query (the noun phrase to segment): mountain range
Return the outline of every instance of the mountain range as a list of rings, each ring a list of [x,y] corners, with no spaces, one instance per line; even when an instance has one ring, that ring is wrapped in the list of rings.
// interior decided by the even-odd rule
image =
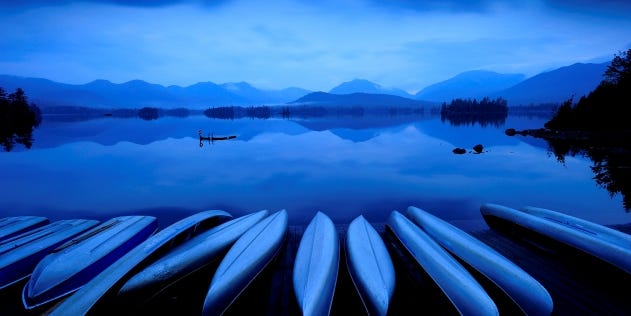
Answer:
[[[282,104],[299,98],[312,91],[293,87],[280,90],[263,90],[255,88],[246,82],[217,84],[210,82],[201,82],[185,87],[172,85],[167,87],[138,80],[134,80],[120,84],[116,84],[106,80],[96,80],[86,84],[75,85],[56,82],[47,79],[22,77],[7,75],[0,75],[0,86],[10,93],[19,87],[25,91],[30,101],[44,107],[59,106],[81,106],[101,108],[138,108],[147,106],[167,108],[173,108],[182,107],[194,109],[205,109],[211,106],[220,105],[243,105]]]
[[[509,106],[525,105],[540,103],[560,103],[572,97],[576,100],[592,91],[601,81],[609,62],[604,63],[579,63],[538,74],[529,78],[521,74],[504,74],[480,70],[464,72],[447,80],[430,85],[415,94],[411,94],[401,89],[385,87],[364,79],[357,79],[342,83],[327,92],[310,90],[294,87],[277,90],[267,90],[259,89],[245,82],[216,84],[212,82],[202,82],[187,86],[164,86],[137,80],[117,84],[104,80],[96,80],[86,84],[68,84],[56,82],[47,79],[0,75],[0,86],[10,93],[19,87],[24,90],[31,101],[42,107],[59,106],[80,106],[106,108],[138,108],[147,106],[169,108],[205,109],[214,106],[247,105],[290,105],[305,104],[342,105],[380,105],[403,106],[437,104],[459,98],[502,97],[508,101]]]
[[[516,84],[506,89],[489,94],[492,97],[502,97],[508,100],[509,105],[522,105],[552,102],[559,103],[567,100],[572,97],[576,101],[596,88],[603,79],[603,75],[610,62],[596,64],[590,63],[577,63],[572,65],[541,73]]]
[[[410,106],[409,99],[417,100],[425,105],[447,102],[457,98],[473,98],[480,99],[484,97],[496,98],[501,97],[508,101],[509,106],[515,106],[546,103],[560,103],[574,97],[575,101],[592,91],[602,81],[604,73],[610,62],[604,63],[578,63],[538,74],[529,78],[522,74],[503,74],[495,72],[480,70],[469,71],[457,75],[447,80],[430,85],[413,95],[397,88],[384,88],[379,85],[363,79],[357,79],[337,85],[327,93],[321,92],[315,92],[296,100],[292,104],[306,103],[311,104],[339,104],[356,105],[359,101],[369,104],[376,102],[382,104],[391,104],[399,106]],[[393,99],[376,99],[375,95],[384,95],[397,96]]]
[[[289,103],[289,104],[293,104],[329,106],[359,106],[370,109],[370,108],[395,106],[400,107],[419,107],[435,105],[431,102],[402,97],[396,95],[373,93],[367,93],[359,92],[344,94],[337,94],[321,92],[314,92],[309,94],[308,94],[297,100]]]

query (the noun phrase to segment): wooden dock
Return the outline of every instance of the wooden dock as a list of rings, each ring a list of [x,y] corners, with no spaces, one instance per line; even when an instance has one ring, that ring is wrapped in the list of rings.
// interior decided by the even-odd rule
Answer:
[[[496,250],[521,267],[541,283],[552,296],[554,304],[553,315],[631,315],[631,275],[589,256],[542,238],[517,231],[507,232],[486,229],[470,233]],[[294,259],[304,227],[290,226],[287,232],[286,241],[278,255],[229,308],[225,315],[301,315],[293,293],[292,275]],[[389,315],[423,314],[428,315],[459,315],[448,300],[430,278],[399,243],[383,223],[374,223],[375,227],[384,239],[394,262],[396,273],[396,286]],[[215,262],[173,287],[165,291],[148,304],[136,307],[120,306],[113,302],[103,305],[108,307],[94,313],[98,315],[200,315],[203,301],[214,270],[219,263]],[[347,270],[344,244],[347,225],[338,225],[341,245],[340,270],[331,315],[366,315],[361,301],[353,285]],[[45,315],[46,310],[23,311],[20,294],[23,282],[0,293],[0,315]],[[496,302],[502,315],[524,315],[495,285],[471,269],[470,270]],[[631,224],[612,227],[631,234]]]

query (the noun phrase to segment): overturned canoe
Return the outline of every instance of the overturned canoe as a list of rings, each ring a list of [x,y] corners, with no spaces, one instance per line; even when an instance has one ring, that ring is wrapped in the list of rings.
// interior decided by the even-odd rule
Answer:
[[[30,276],[38,262],[51,251],[63,243],[97,225],[100,221],[81,219],[75,219],[71,220],[60,220],[13,237],[5,240],[0,245],[0,289],[20,281]]]
[[[203,304],[202,315],[218,315],[223,313],[239,295],[256,277],[275,256],[278,252],[286,234],[288,222],[288,216],[285,209],[274,213],[259,222],[244,233],[234,244],[226,254],[217,268],[213,277]]]
[[[149,216],[122,216],[113,218],[65,243],[57,248],[47,255],[37,264],[30,279],[25,286],[22,292],[22,301],[26,309],[31,309],[58,299],[74,292],[119,258],[145,240],[157,230],[157,218]]]
[[[412,206],[407,209],[407,216],[431,237],[452,254],[465,262],[485,276],[494,283],[512,299],[526,315],[551,315],[553,308],[553,302],[549,293],[539,282],[518,266],[484,243],[465,232],[443,220],[421,209]]]
[[[403,245],[433,280],[451,302],[461,315],[498,315],[499,312],[496,305],[483,288],[468,271],[428,235],[401,213],[397,211],[392,211],[386,224]]]
[[[314,315],[329,315],[334,295],[339,265],[339,239],[337,231],[331,219],[322,212],[317,212],[305,230],[298,247],[294,264],[293,277],[294,292],[303,315],[309,316]]]
[[[534,207],[525,207],[519,210],[496,204],[488,203],[482,205],[480,209],[483,216],[487,222],[491,221],[489,226],[493,227],[494,220],[499,219],[518,225],[527,229],[548,237],[600,259],[626,272],[631,274],[631,235],[591,222],[558,212],[546,209]]]
[[[141,268],[144,264],[148,264],[163,252],[167,252],[173,247],[189,238],[226,221],[232,217],[229,213],[219,210],[210,210],[197,213],[180,220],[161,230],[127,253],[121,258],[115,262],[54,308],[48,315],[86,315],[115,288],[122,285],[130,275],[133,269]]]
[[[8,217],[0,219],[0,241],[19,235],[29,230],[37,228],[46,225],[50,223],[49,219],[45,217],[35,216],[16,216],[12,217]]]
[[[245,232],[268,215],[268,210],[263,210],[233,219],[196,236],[178,246],[159,259],[130,278],[122,287],[119,292],[119,297],[126,301],[134,301],[141,303],[150,299],[179,280],[199,269],[215,261]]]
[[[388,311],[390,301],[394,292],[395,282],[395,273],[394,266],[384,242],[379,234],[369,222],[364,217],[360,215],[352,221],[349,225],[346,238],[347,264],[351,278],[358,292],[367,311],[371,315],[386,315]]]

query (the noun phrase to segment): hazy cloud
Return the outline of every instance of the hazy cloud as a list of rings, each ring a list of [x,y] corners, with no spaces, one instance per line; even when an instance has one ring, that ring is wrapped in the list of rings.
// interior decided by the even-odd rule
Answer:
[[[173,5],[183,4],[187,3],[192,4],[200,4],[206,6],[214,6],[223,4],[230,1],[228,0],[16,0],[0,0],[0,6],[7,8],[26,8],[44,6],[55,6],[64,5],[76,3],[110,4],[114,5],[136,7],[159,7]]]
[[[364,78],[389,87],[400,87],[412,92],[461,72],[475,69],[530,74],[575,62],[607,59],[628,45],[631,20],[603,13],[604,8],[629,6],[622,2],[571,1],[501,1],[493,0],[455,1],[323,0],[319,2],[288,0],[263,1],[245,0],[208,1],[196,0],[149,1],[93,0],[40,0],[10,1],[0,0],[0,4],[23,6],[19,15],[5,6],[0,9],[0,29],[4,38],[0,43],[0,71],[7,74],[46,78],[69,83],[84,83],[100,78],[118,82],[141,79],[166,85],[188,85],[200,81],[227,82],[245,81],[264,88],[295,86],[316,90],[327,90],[343,81]]]
[[[420,12],[463,12],[482,13],[490,11],[499,6],[517,9],[532,6],[541,6],[563,11],[577,12],[587,14],[608,14],[616,16],[631,16],[631,1],[625,0],[527,0],[523,1],[517,0],[347,0],[343,1],[325,0],[314,2],[303,0],[287,0],[283,2],[287,5],[300,5],[323,6],[329,7],[333,11],[350,7],[372,6],[389,10],[402,10]],[[17,0],[0,0],[0,6],[6,9],[17,9],[44,6],[56,6],[77,3],[111,4],[120,6],[139,7],[159,7],[183,4],[194,4],[209,8],[236,2],[245,2],[241,0]],[[244,0],[252,4],[273,4],[274,2],[250,0]]]

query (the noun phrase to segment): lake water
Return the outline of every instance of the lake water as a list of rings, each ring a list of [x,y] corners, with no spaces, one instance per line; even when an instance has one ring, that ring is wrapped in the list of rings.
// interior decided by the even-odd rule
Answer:
[[[482,126],[478,124],[455,126],[435,116],[353,117],[308,119],[212,119],[202,115],[183,117],[164,117],[154,120],[106,117],[91,120],[69,121],[46,117],[34,133],[34,144],[30,150],[18,145],[10,152],[0,152],[0,186],[2,193],[0,216],[27,215],[44,215],[52,219],[79,218],[105,219],[124,214],[150,214],[158,216],[162,227],[191,214],[208,209],[222,209],[236,216],[262,209],[275,210],[286,209],[290,215],[290,224],[305,225],[317,211],[324,211],[338,224],[346,224],[362,213],[371,222],[383,222],[392,210],[403,210],[411,205],[422,208],[464,229],[471,230],[486,227],[478,209],[482,203],[491,202],[513,207],[532,205],[561,211],[602,224],[625,224],[630,222],[631,216],[624,208],[620,194],[611,196],[608,191],[595,183],[589,158],[568,156],[563,164],[550,154],[544,141],[520,136],[506,136],[503,131],[510,127],[520,129],[541,127],[546,119],[509,116],[503,124]],[[197,131],[201,129],[204,136],[212,132],[216,136],[236,135],[236,139],[200,143]],[[484,153],[474,155],[471,148],[478,143],[484,146]],[[467,154],[457,155],[451,151],[456,147],[467,148]]]

